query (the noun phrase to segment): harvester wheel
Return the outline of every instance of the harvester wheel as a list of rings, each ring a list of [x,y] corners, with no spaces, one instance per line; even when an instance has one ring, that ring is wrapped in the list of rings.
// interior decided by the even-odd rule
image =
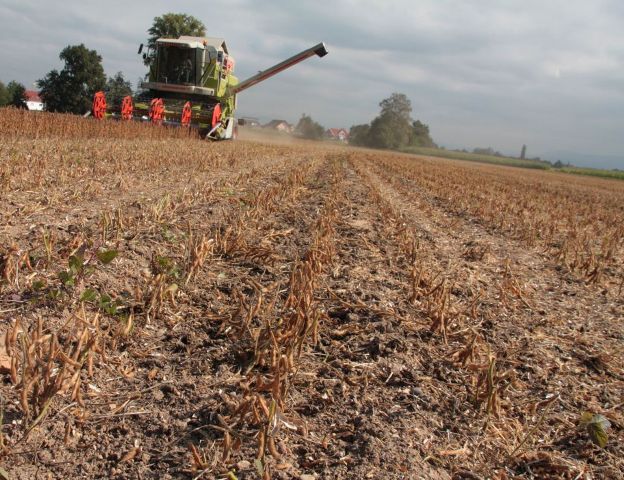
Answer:
[[[163,100],[160,98],[155,98],[151,100],[149,112],[149,117],[152,123],[161,125],[164,118],[164,113],[165,109]]]
[[[94,94],[92,109],[92,113],[95,119],[101,119],[105,118],[106,111],[107,107],[106,100],[104,92],[100,91]]]
[[[189,126],[191,122],[192,112],[191,104],[188,100],[184,105],[181,118],[181,125],[184,126]]]
[[[131,96],[127,96],[123,98],[121,108],[121,116],[123,120],[130,120],[132,119],[133,111],[133,101]]]
[[[221,106],[218,102],[213,109],[212,120],[212,128],[214,128],[220,120],[221,119],[222,111]]]

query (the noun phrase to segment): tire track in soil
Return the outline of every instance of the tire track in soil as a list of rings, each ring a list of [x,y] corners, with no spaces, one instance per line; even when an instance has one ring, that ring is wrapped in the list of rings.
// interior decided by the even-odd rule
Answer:
[[[472,218],[454,218],[451,222],[443,204],[438,204],[417,188],[395,186],[379,175],[380,168],[365,160],[366,173],[388,202],[404,215],[415,232],[422,232],[431,257],[441,266],[454,265],[464,287],[474,285],[486,292],[480,307],[481,320],[477,326],[479,332],[495,350],[502,365],[506,365],[524,385],[525,389],[510,389],[506,398],[512,405],[510,415],[522,423],[527,413],[519,405],[541,400],[552,394],[560,395],[560,414],[552,414],[544,423],[552,427],[551,436],[544,431],[543,437],[555,443],[551,451],[568,461],[579,458],[580,445],[563,442],[558,418],[564,417],[568,425],[574,425],[583,411],[609,411],[612,406],[618,404],[618,391],[622,388],[624,357],[621,352],[622,329],[616,318],[624,318],[624,303],[585,285],[535,249],[524,247],[508,237],[491,233]],[[515,301],[515,306],[505,299],[500,287],[507,261],[527,303]],[[486,246],[487,254],[477,262],[465,255],[473,245]],[[458,345],[451,340],[449,347],[438,346],[438,361],[444,362]],[[489,461],[489,468],[493,467],[492,460],[498,457],[500,462],[505,463],[506,453],[495,448]],[[447,398],[447,408],[452,411],[457,409],[456,403]],[[473,442],[480,443],[478,432],[473,431]],[[585,462],[598,462],[595,458],[585,456]],[[582,470],[584,462],[576,460],[577,469]],[[480,446],[481,451],[488,447],[484,441]],[[591,365],[600,358],[601,366]],[[601,399],[596,397],[596,391],[601,391]],[[462,295],[454,299],[462,303]],[[462,396],[458,391],[451,395]],[[492,474],[487,470],[480,473]]]
[[[405,313],[409,308],[402,299],[405,295],[405,273],[389,258],[399,254],[384,235],[383,218],[371,207],[366,188],[347,162],[343,160],[345,170],[344,200],[339,206],[341,221],[336,226],[337,259],[326,281],[326,290],[321,294],[329,316],[321,326],[320,344],[301,359],[306,371],[300,373],[293,407],[306,421],[310,433],[292,448],[298,455],[298,464],[323,478],[345,479],[358,478],[376,478],[399,479],[415,478],[450,479],[449,475],[428,465],[424,460],[426,439],[434,435],[429,425],[424,422],[419,411],[427,399],[418,386],[422,358],[418,357],[418,341],[408,323],[381,313],[396,310]]]

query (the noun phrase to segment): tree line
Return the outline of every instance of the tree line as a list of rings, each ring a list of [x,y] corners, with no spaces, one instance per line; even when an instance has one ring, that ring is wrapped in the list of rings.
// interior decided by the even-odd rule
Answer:
[[[381,101],[379,105],[381,109],[380,114],[369,124],[353,125],[350,130],[349,143],[353,145],[396,150],[411,146],[437,148],[437,146],[430,136],[429,126],[418,120],[412,120],[411,115],[412,109],[410,99],[404,94],[394,92],[391,96]],[[318,140],[324,136],[325,128],[314,120],[309,115],[303,114],[295,128],[295,134],[304,138]]]
[[[11,106],[18,108],[26,108],[26,88],[20,83],[15,81],[11,81],[6,85],[0,81],[0,107]]]

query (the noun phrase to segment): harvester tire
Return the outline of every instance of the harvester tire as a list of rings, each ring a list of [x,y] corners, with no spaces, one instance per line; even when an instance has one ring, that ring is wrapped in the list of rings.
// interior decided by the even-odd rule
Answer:
[[[105,118],[106,114],[107,105],[105,96],[104,92],[100,91],[95,93],[93,101],[92,110],[93,117],[99,120]]]
[[[151,100],[149,112],[149,117],[152,123],[157,125],[161,125],[164,119],[164,114],[165,110],[164,103],[162,98],[155,98]]]
[[[121,116],[123,120],[131,120],[133,115],[134,106],[133,105],[133,100],[131,96],[127,96],[123,98],[121,108]]]
[[[181,120],[181,125],[185,127],[186,127],[190,126],[192,115],[192,107],[190,101],[187,101],[184,106],[182,111]]]

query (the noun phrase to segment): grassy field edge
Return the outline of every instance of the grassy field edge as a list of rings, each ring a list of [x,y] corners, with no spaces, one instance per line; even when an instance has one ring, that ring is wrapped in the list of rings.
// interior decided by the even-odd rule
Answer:
[[[528,159],[526,160],[510,157],[476,154],[472,153],[441,149],[417,147],[409,147],[401,150],[402,152],[406,153],[473,162],[516,167],[541,170],[548,170],[572,174],[614,179],[624,180],[624,171],[576,167],[553,168],[548,162]]]

